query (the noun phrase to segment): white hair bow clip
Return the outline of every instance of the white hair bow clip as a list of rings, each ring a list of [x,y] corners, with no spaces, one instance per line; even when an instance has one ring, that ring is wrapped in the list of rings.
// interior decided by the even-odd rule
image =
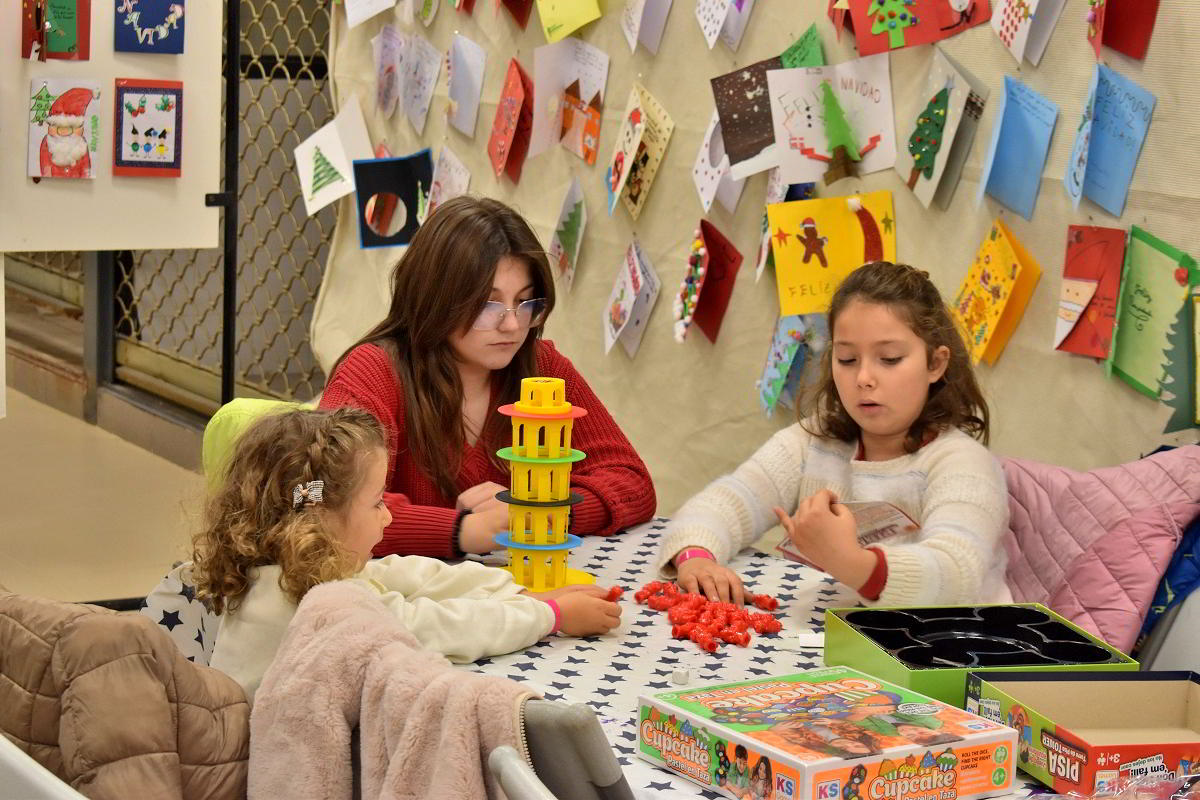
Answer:
[[[301,484],[297,484],[293,489],[293,510],[299,510],[306,505],[313,505],[323,503],[323,488],[324,484],[322,480],[315,480]]]

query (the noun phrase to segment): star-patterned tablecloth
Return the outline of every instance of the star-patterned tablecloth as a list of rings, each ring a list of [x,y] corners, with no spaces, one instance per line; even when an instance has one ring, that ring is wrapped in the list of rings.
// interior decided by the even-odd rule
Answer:
[[[667,520],[660,518],[610,538],[587,537],[571,554],[571,565],[594,575],[601,586],[618,585],[624,588],[621,626],[609,635],[588,638],[550,637],[523,651],[478,662],[471,669],[516,680],[550,700],[585,703],[594,709],[637,798],[720,798],[726,795],[699,786],[636,756],[638,695],[675,689],[671,675],[678,669],[690,671],[690,685],[735,681],[785,674],[823,666],[823,651],[801,638],[824,630],[824,609],[858,605],[857,594],[826,574],[770,554],[742,552],[729,565],[741,575],[748,588],[773,595],[781,603],[776,613],[784,624],[779,635],[753,636],[747,648],[727,644],[713,654],[706,653],[691,642],[672,640],[666,614],[635,603],[632,594],[648,581],[657,579],[653,564]]]

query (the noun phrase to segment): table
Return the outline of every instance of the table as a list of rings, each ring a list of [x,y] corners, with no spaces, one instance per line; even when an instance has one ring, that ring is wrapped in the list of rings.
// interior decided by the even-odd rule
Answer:
[[[481,660],[471,667],[477,671],[518,681],[550,700],[587,704],[594,709],[636,796],[666,800],[725,797],[636,757],[638,694],[676,689],[669,676],[679,668],[691,670],[691,684],[735,681],[782,674],[823,666],[823,651],[799,638],[824,629],[824,609],[859,605],[857,594],[826,574],[771,554],[743,552],[729,564],[742,576],[748,588],[773,595],[781,602],[777,613],[784,625],[780,635],[752,637],[749,648],[726,645],[713,654],[704,652],[691,642],[672,640],[666,614],[633,602],[632,593],[656,576],[654,562],[667,519],[660,518],[609,538],[589,537],[570,556],[571,565],[595,575],[599,584],[625,587],[620,628],[604,636],[586,638],[550,637],[518,653]]]

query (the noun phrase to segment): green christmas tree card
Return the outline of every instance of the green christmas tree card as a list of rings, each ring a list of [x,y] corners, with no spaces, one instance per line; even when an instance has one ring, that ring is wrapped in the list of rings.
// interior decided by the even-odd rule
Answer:
[[[331,202],[355,190],[353,167],[354,160],[371,159],[373,152],[357,96],[352,93],[344,106],[332,120],[295,148],[294,156],[306,212],[310,216]]]
[[[550,260],[552,266],[568,292],[571,290],[587,220],[587,215],[583,192],[579,179],[575,177],[568,188],[550,244]]]
[[[936,42],[963,32],[988,20],[992,12],[988,0],[828,0],[828,15],[839,32],[844,28],[853,34],[859,55],[866,56],[901,48]]]

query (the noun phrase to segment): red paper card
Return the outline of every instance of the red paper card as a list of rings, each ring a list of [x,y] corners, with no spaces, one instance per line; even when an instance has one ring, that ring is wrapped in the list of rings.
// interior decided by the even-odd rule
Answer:
[[[21,56],[26,59],[31,58],[35,41],[45,50],[40,60],[90,60],[90,36],[91,0],[22,0],[21,19]],[[37,24],[48,24],[50,29],[44,33],[44,43],[38,36]]]
[[[511,59],[506,77],[504,88],[499,102],[488,147],[488,154],[497,177],[505,172],[515,184],[519,181],[531,134],[533,85],[529,78],[516,59]]]
[[[689,327],[693,323],[702,330],[710,341],[715,343],[734,288],[736,276],[744,257],[729,240],[710,222],[702,220],[689,257],[689,268],[682,283],[675,304],[675,339],[682,342]]]
[[[1090,10],[1093,15],[1089,22],[1089,38],[1099,58],[1101,44],[1140,60],[1144,59],[1155,24],[1159,0],[1104,0]]]
[[[1096,289],[1070,332],[1056,349],[1097,358],[1106,358],[1110,349],[1116,315],[1116,309],[1124,261],[1126,234],[1124,230],[1111,228],[1071,225],[1068,232],[1063,280],[1096,281]]]
[[[526,28],[531,14],[533,4],[533,0],[501,0],[502,4],[506,7],[523,30]]]
[[[828,15],[840,32],[841,26],[854,34],[860,57],[900,48],[931,43],[950,37],[989,20],[991,15],[989,0],[973,0],[961,11],[954,10],[954,6],[965,4],[948,2],[944,0],[889,0],[880,4],[881,8],[872,13],[867,13],[874,0],[847,0],[850,11],[834,8],[836,0],[829,0]]]

